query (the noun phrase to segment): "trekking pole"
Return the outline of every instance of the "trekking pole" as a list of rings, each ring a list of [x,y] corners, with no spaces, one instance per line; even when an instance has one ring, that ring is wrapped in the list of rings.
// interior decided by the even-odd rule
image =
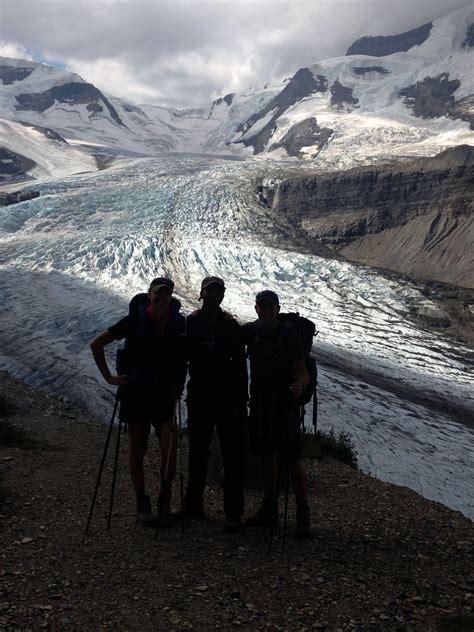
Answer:
[[[288,506],[289,496],[290,470],[290,455],[292,436],[292,424],[293,420],[291,416],[289,417],[288,436],[288,440],[286,448],[286,470],[285,493],[285,499],[284,516],[283,529],[282,552],[283,554],[285,550],[287,529]]]
[[[170,432],[170,436],[168,449],[166,457],[165,466],[164,476],[161,483],[160,492],[162,499],[159,503],[157,525],[156,523],[155,539],[157,539],[160,527],[163,509],[163,489],[166,488],[167,483],[168,479],[168,474],[170,458],[173,444],[173,440],[176,426],[178,399],[176,399],[175,402],[173,418],[171,427]]]
[[[118,429],[116,445],[114,466],[113,473],[111,492],[109,507],[109,512],[108,516],[107,529],[110,530],[112,512],[113,508],[114,500],[115,489],[117,468],[118,462],[120,443],[122,427],[123,422],[119,417],[119,422]]]
[[[182,450],[182,409],[181,398],[178,401],[178,441],[179,459],[180,481],[180,502],[181,530],[181,534],[183,533],[184,525],[183,517],[184,513],[184,484],[183,473]]]
[[[279,455],[277,450],[275,454],[277,475],[276,478],[276,503],[278,503],[280,492],[280,481],[281,451]],[[268,545],[267,554],[270,553],[273,541],[275,529],[278,518],[278,513],[277,513],[271,523],[269,541]]]
[[[268,543],[267,554],[270,554],[273,541],[274,534],[276,523],[276,519],[274,520],[272,515],[272,520],[270,528],[269,542]],[[276,492],[276,502],[278,502],[280,488],[278,460],[277,459],[277,453],[276,452],[275,457],[276,461],[277,460],[276,464],[277,473]]]
[[[86,534],[88,533],[94,509],[101,478],[103,469],[112,431],[119,400],[119,390],[117,390],[114,407],[109,427],[102,458],[95,488],[88,518],[86,529]]]

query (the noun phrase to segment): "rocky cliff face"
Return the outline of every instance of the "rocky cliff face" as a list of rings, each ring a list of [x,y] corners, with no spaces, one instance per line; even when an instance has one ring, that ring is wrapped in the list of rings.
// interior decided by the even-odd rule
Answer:
[[[35,166],[35,162],[23,156],[4,147],[0,146],[0,182],[14,179],[15,180],[19,180],[28,178],[28,172]]]
[[[71,82],[59,86],[55,86],[41,93],[23,93],[16,96],[16,109],[19,111],[32,111],[41,113],[53,106],[55,102],[73,105],[85,104],[91,117],[103,111],[103,104],[107,108],[113,120],[119,125],[124,126],[124,124],[118,115],[115,109],[104,95],[94,86],[88,83]]]
[[[352,55],[366,55],[380,57],[408,50],[414,46],[420,45],[426,41],[430,34],[432,27],[432,23],[428,23],[419,27],[404,33],[390,36],[365,36],[355,41],[349,48],[346,53],[347,56]]]
[[[417,277],[432,279],[474,288],[474,147],[460,146],[431,158],[396,167],[367,168],[331,173],[322,173],[285,180],[272,187],[260,182],[260,197],[263,203],[288,219],[297,231],[297,236],[309,245],[313,242],[323,243],[334,251],[352,260],[378,267],[387,268]]]

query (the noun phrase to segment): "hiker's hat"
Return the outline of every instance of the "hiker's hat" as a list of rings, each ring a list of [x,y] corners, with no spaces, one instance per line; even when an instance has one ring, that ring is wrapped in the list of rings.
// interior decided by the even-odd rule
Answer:
[[[157,291],[162,288],[166,288],[172,293],[174,289],[174,283],[171,279],[164,277],[159,277],[152,280],[149,290]]]
[[[255,303],[257,304],[263,301],[267,301],[274,305],[279,305],[279,299],[277,294],[271,290],[264,290],[260,292],[256,295]]]
[[[201,291],[212,285],[218,285],[223,289],[225,290],[225,284],[223,279],[215,276],[210,276],[205,278],[204,278],[201,284]]]

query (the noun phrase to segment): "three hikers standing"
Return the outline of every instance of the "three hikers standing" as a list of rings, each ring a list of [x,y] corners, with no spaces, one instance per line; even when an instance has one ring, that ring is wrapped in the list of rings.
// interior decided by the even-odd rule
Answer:
[[[131,302],[129,315],[97,336],[91,344],[94,359],[104,379],[121,390],[120,420],[129,426],[129,469],[137,501],[137,518],[145,524],[156,524],[157,519],[145,490],[143,462],[147,449],[149,432],[152,424],[158,434],[162,459],[160,492],[157,507],[161,525],[169,524],[172,481],[176,467],[176,442],[172,442],[172,428],[176,413],[176,402],[181,396],[188,365],[189,375],[187,391],[189,454],[188,482],[181,517],[198,519],[204,515],[203,501],[211,437],[216,429],[224,461],[224,530],[234,532],[241,528],[244,509],[243,480],[243,427],[247,414],[248,386],[245,344],[251,368],[249,432],[252,446],[261,463],[265,494],[260,509],[247,523],[252,526],[273,526],[278,519],[279,474],[286,470],[291,477],[297,504],[297,538],[310,536],[310,511],[308,501],[308,483],[302,460],[303,439],[300,426],[300,400],[310,381],[300,340],[294,327],[278,319],[280,308],[278,294],[268,289],[257,294],[255,308],[259,319],[241,327],[234,318],[220,307],[225,294],[225,283],[220,277],[207,277],[202,281],[200,296],[203,306],[185,319],[180,313],[180,303],[171,296],[175,285],[170,279],[160,277],[151,282],[148,294],[138,295]],[[112,376],[105,359],[104,346],[124,338],[126,342],[123,354],[125,369]]]

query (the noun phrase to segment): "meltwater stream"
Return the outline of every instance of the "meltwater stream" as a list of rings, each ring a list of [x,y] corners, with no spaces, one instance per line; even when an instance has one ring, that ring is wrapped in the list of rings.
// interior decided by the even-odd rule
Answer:
[[[253,295],[267,286],[279,292],[283,311],[297,311],[317,321],[319,332],[315,349],[321,360],[319,392],[319,427],[347,431],[355,441],[361,467],[379,478],[411,487],[428,498],[437,500],[474,518],[474,429],[468,422],[473,419],[472,353],[461,345],[416,327],[407,317],[413,304],[424,305],[428,302],[414,284],[385,279],[375,272],[345,263],[280,249],[274,236],[283,230],[257,202],[253,179],[270,171],[271,167],[251,161],[229,161],[200,156],[175,156],[162,158],[130,161],[105,171],[35,184],[42,197],[0,210],[0,291],[3,299],[0,314],[0,366],[35,385],[78,402],[95,414],[107,417],[110,411],[111,389],[101,382],[86,343],[96,334],[126,313],[128,301],[135,292],[146,290],[149,280],[160,273],[172,276],[186,313],[196,307],[201,277],[212,273],[226,278],[227,291],[224,306],[244,320],[253,319]]]

